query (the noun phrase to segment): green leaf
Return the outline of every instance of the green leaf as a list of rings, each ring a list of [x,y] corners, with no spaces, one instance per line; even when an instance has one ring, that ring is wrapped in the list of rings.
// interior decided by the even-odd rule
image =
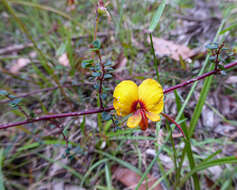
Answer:
[[[99,77],[100,75],[100,73],[98,72],[93,72],[92,75],[94,77]]]
[[[105,74],[104,77],[104,79],[107,79],[112,78],[112,75],[110,74]]]
[[[0,90],[0,95],[4,96],[8,95],[8,92],[4,90]]]
[[[81,64],[82,66],[82,68],[87,68],[92,66],[93,60],[91,59],[87,60],[83,60]]]
[[[215,42],[216,43],[210,43],[207,45],[206,46],[207,49],[213,50],[218,49],[219,45],[219,44]]]
[[[220,32],[220,35],[222,35],[231,30],[235,28],[237,28],[237,24],[234,24],[226,28]]]
[[[153,17],[149,27],[149,32],[152,33],[156,27],[164,10],[166,4],[166,0],[163,0],[162,3],[161,3]]]
[[[95,152],[96,152],[103,155],[112,160],[117,162],[121,165],[135,172],[139,175],[142,175],[142,172],[134,166],[127,162],[120,159],[105,152],[99,150],[95,150]]]
[[[98,40],[96,40],[92,42],[93,48],[98,49],[102,48],[101,47],[101,43],[100,40],[96,39]]]
[[[102,115],[102,119],[106,121],[110,120],[112,118],[111,114],[107,112],[103,112]]]
[[[108,62],[103,65],[105,66],[111,66],[112,64],[113,63],[109,60],[110,61],[106,61]]]
[[[216,166],[219,165],[235,163],[237,163],[237,157],[233,156],[229,156],[231,157],[226,157],[219,159],[214,160],[207,162],[202,163],[197,166],[188,173],[186,175],[182,180],[180,184],[181,187],[187,180],[188,180],[190,176],[194,174],[196,172],[204,170],[210,167]]]
[[[61,43],[60,47],[58,48],[56,52],[56,56],[60,56],[65,52],[66,48],[66,44],[65,43]]]
[[[218,68],[222,70],[226,69],[225,68],[223,65],[219,64],[218,63]]]
[[[3,161],[4,157],[4,153],[3,149],[0,149],[0,190],[4,190],[5,189],[4,184],[4,179],[2,171]]]
[[[106,179],[107,189],[112,190],[113,189],[112,185],[111,181],[112,182],[110,169],[109,164],[107,161],[105,164],[105,169]]]
[[[216,56],[210,56],[209,59],[210,61],[214,61],[216,58]]]
[[[17,106],[22,100],[22,98],[17,98],[13,100],[9,103],[11,106]]]

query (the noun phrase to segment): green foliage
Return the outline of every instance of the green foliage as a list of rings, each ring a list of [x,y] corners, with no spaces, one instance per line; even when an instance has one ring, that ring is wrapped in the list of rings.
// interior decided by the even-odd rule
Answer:
[[[183,189],[190,185],[195,189],[204,189],[203,173],[209,177],[208,168],[220,165],[223,169],[223,173],[214,183],[224,189],[233,189],[233,183],[236,179],[236,167],[237,159],[233,156],[225,156],[224,147],[236,145],[234,140],[223,136],[217,139],[211,135],[213,131],[206,128],[196,129],[204,107],[207,106],[222,122],[235,126],[236,122],[224,114],[207,101],[208,94],[218,86],[232,100],[236,98],[234,84],[223,84],[220,80],[224,81],[231,71],[223,71],[225,64],[229,63],[236,58],[236,53],[232,50],[236,45],[229,45],[227,41],[222,49],[217,66],[225,76],[208,77],[197,89],[197,82],[182,91],[175,91],[173,102],[176,107],[176,112],[170,115],[177,115],[176,120],[181,126],[187,138],[173,138],[176,134],[173,125],[163,127],[165,120],[149,125],[149,130],[145,133],[137,129],[127,129],[126,122],[129,116],[122,118],[117,116],[114,111],[110,112],[104,111],[101,106],[100,97],[105,108],[112,105],[114,87],[121,79],[130,79],[138,82],[146,78],[157,78],[165,88],[196,76],[197,69],[194,63],[198,63],[202,66],[198,76],[214,69],[217,58],[215,54],[224,40],[217,39],[222,35],[231,39],[236,27],[235,17],[226,17],[231,13],[230,9],[223,8],[228,13],[223,19],[214,41],[206,46],[209,53],[204,61],[197,57],[192,58],[193,62],[187,64],[185,70],[170,58],[157,57],[154,46],[152,36],[173,40],[172,32],[182,25],[173,15],[185,14],[186,9],[193,8],[195,2],[190,0],[169,2],[164,0],[158,2],[146,1],[131,1],[117,0],[105,6],[111,17],[111,22],[105,16],[98,19],[97,39],[94,39],[94,27],[96,22],[95,9],[97,1],[78,1],[73,7],[66,7],[63,0],[46,2],[39,0],[26,1],[16,0],[3,0],[0,6],[1,14],[0,32],[1,50],[8,46],[19,44],[25,47],[10,54],[0,54],[0,119],[0,123],[19,122],[24,118],[29,121],[45,115],[73,112],[79,112],[95,107],[103,111],[96,116],[90,115],[67,118],[53,119],[19,126],[11,131],[1,130],[0,171],[0,189],[20,189],[37,188],[45,182],[50,183],[59,180],[66,184],[71,183],[86,189],[96,188],[101,189],[116,189],[121,188],[113,180],[114,166],[127,168],[140,176],[136,190],[148,179],[148,175],[158,171],[160,175],[150,189],[161,183],[168,189]],[[31,63],[25,66],[17,73],[10,73],[11,66],[21,58],[29,58]],[[189,47],[202,46],[203,42],[199,42],[198,36],[194,43],[190,40]],[[161,159],[164,155],[171,160],[174,167],[171,167]],[[154,155],[147,156],[147,150],[154,151]],[[58,59],[65,55],[64,64]],[[166,105],[164,112],[171,111]],[[54,174],[54,168],[60,168]],[[148,39],[144,31],[149,33]]]

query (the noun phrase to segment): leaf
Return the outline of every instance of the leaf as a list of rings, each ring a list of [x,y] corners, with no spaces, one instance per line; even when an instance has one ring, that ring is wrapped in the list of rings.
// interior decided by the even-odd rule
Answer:
[[[189,58],[195,55],[197,53],[195,52],[186,46],[184,45],[180,45],[175,43],[171,41],[170,41],[155,37],[151,37],[153,38],[153,42],[156,55],[161,56],[159,57],[168,56],[177,61],[181,61],[180,60],[181,57],[184,61]],[[148,40],[149,44],[150,42],[149,37]]]
[[[237,24],[234,24],[224,29],[220,32],[220,35],[222,35],[231,30],[235,28],[237,28]]]
[[[193,173],[203,170],[207,169],[207,168],[219,165],[235,163],[237,163],[237,157],[233,156],[229,156],[231,157],[226,157],[214,160],[207,162],[202,163],[197,166],[194,168],[189,172],[188,172],[184,178],[182,178],[181,185],[185,183]]]
[[[58,48],[56,52],[56,56],[62,56],[66,50],[66,43],[61,43],[60,47]]]
[[[104,112],[102,114],[102,119],[106,121],[110,120],[112,117],[110,113]]]
[[[0,90],[0,95],[4,96],[8,95],[8,92],[4,90]]]
[[[22,100],[22,98],[17,98],[13,100],[9,103],[12,105],[18,105]]]
[[[0,149],[0,189],[2,190],[6,189],[4,188],[4,184],[3,180],[4,180],[2,171],[2,167],[3,163],[4,155],[3,149]]]
[[[164,10],[166,4],[166,0],[163,0],[162,2],[155,13],[150,24],[149,28],[149,32],[152,33],[156,27]]]
[[[117,180],[124,184],[124,185],[130,189],[134,189],[138,183],[141,177],[138,174],[131,170],[126,168],[116,168],[114,172],[113,170],[113,177]],[[144,183],[140,186],[139,190],[143,190],[150,189],[152,186],[157,180],[156,178],[148,174],[147,176],[147,180],[144,180]],[[154,189],[152,190],[163,190],[162,186],[159,184],[155,186],[157,187],[152,188]]]
[[[93,44],[93,48],[98,49],[100,49],[101,45],[101,44],[100,40],[96,39],[98,40],[93,41],[92,46]]]
[[[225,82],[229,84],[236,84],[237,82],[237,76],[230,76],[230,78],[229,76]]]
[[[64,53],[58,58],[58,62],[62,65],[65,66],[69,66],[70,65],[68,57],[66,53]]]
[[[104,77],[104,79],[107,79],[112,78],[112,75],[110,74],[105,74]]]
[[[91,59],[87,59],[89,60],[83,60],[81,64],[82,68],[87,68],[91,66],[92,66],[93,60]]]
[[[100,73],[98,72],[93,72],[92,75],[94,77],[99,77],[100,75]]]
[[[16,74],[24,67],[30,63],[30,59],[28,58],[19,58],[14,65],[10,68],[10,72]]]
[[[206,45],[206,48],[212,50],[218,49],[219,46],[218,43],[208,43],[210,44]]]

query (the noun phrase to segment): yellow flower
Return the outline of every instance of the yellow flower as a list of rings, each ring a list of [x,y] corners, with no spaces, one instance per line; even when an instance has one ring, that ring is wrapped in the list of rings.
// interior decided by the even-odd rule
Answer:
[[[116,111],[119,116],[125,116],[131,114],[133,115],[128,118],[127,125],[128,127],[133,128],[137,127],[139,125],[142,130],[146,130],[148,126],[148,118],[152,121],[160,121],[160,113],[162,112],[164,104],[163,101],[163,91],[162,87],[159,83],[152,79],[145,79],[138,87],[133,81],[127,80],[123,81],[117,85],[114,91],[113,96],[114,98],[113,105]]]

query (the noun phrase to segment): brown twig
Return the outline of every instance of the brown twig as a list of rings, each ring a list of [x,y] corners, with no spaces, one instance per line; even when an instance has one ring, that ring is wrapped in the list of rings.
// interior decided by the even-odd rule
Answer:
[[[164,113],[162,113],[160,114],[166,118],[166,119],[170,121],[174,124],[176,125],[176,126],[181,132],[184,138],[185,136],[181,126],[173,119],[171,117]]]
[[[4,129],[27,124],[40,121],[44,121],[58,118],[71,117],[79,116],[83,115],[87,115],[91,114],[100,113],[105,111],[108,112],[112,110],[114,110],[113,106],[109,106],[109,107],[102,109],[104,108],[98,108],[85,111],[77,112],[65,113],[48,115],[42,116],[34,119],[28,120],[12,123],[2,124],[0,125],[0,129]],[[216,74],[221,70],[219,69],[212,71],[204,74],[196,78],[186,81],[182,83],[169,88],[164,90],[164,94],[166,94],[173,91],[174,90],[188,85],[197,81],[205,78],[214,74]],[[228,69],[237,65],[237,62],[233,62],[224,66],[225,69]]]
[[[219,69],[218,68],[219,62],[219,56],[223,47],[224,47],[224,41],[219,47],[218,45],[218,49],[213,52],[213,56],[216,56],[215,63],[215,70]]]
[[[197,81],[205,78],[214,74],[216,74],[220,71],[222,70],[218,69],[216,70],[214,70],[204,74],[196,78],[194,78],[179,84],[164,90],[164,92],[163,90],[164,94],[166,94],[174,90],[188,85]],[[228,69],[237,65],[237,62],[233,62],[233,63],[228,64],[224,66],[224,69]]]
[[[86,115],[98,113],[105,112],[103,111],[107,112],[110,111],[114,109],[113,106],[110,106],[110,107],[102,109],[100,108],[93,109],[85,111],[79,112],[75,112],[65,113],[57,114],[47,115],[28,120],[12,123],[8,124],[4,124],[0,125],[0,129],[4,129],[13,127],[21,125],[23,125],[36,122],[50,120],[59,118],[72,117]]]
[[[100,108],[104,109],[104,107],[102,97],[102,87],[104,79],[105,72],[104,63],[103,65],[101,55],[99,50],[97,53],[97,54],[99,58],[99,61],[101,69],[101,76],[97,79],[100,81],[99,88],[99,96],[100,104]]]

